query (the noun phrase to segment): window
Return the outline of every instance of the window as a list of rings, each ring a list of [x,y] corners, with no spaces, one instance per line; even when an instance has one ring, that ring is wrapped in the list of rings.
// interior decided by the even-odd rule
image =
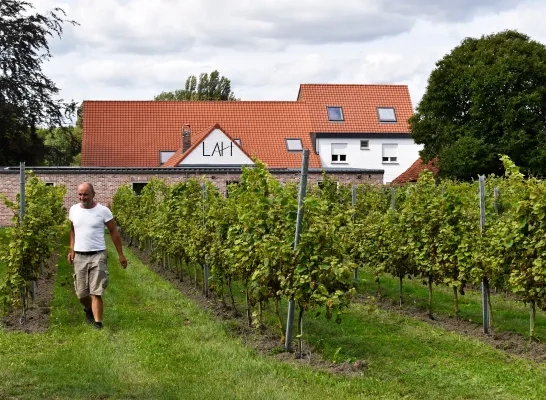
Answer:
[[[163,164],[171,158],[175,153],[175,151],[160,151],[160,164]]]
[[[397,144],[383,144],[382,149],[382,162],[385,163],[396,163],[397,161]]]
[[[45,182],[45,186],[54,186],[56,185],[52,182]]]
[[[303,149],[301,139],[286,139],[286,143],[288,151],[302,151]]]
[[[332,156],[331,157],[332,163],[346,163],[347,161],[347,144],[345,143],[333,143],[331,146],[331,152]]]
[[[393,107],[380,107],[376,110],[378,110],[379,121],[382,122],[395,122],[397,121],[395,111]]]
[[[142,191],[147,184],[147,182],[133,182],[132,185],[133,192],[137,195],[141,195]]]
[[[328,117],[329,121],[344,121],[343,115],[342,108],[338,106],[334,107],[332,106],[328,106],[327,109]]]
[[[236,142],[238,146],[241,147],[242,145],[241,139],[239,138],[235,138],[234,140],[235,144]]]
[[[369,150],[369,140],[361,140],[360,143],[360,149],[363,150]]]

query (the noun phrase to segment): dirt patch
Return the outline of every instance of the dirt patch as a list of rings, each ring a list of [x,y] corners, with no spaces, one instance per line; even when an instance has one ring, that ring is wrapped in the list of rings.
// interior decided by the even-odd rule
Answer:
[[[482,325],[468,320],[462,319],[458,320],[454,317],[434,314],[432,319],[429,317],[428,312],[418,308],[407,305],[403,305],[401,309],[397,302],[389,298],[376,299],[375,304],[381,309],[390,312],[406,316],[429,323],[430,325],[439,327],[448,331],[475,338],[496,348],[504,351],[509,354],[521,357],[542,363],[546,362],[546,343],[536,341],[530,342],[528,337],[512,332],[495,332],[494,327],[489,334],[484,334]],[[357,301],[369,304],[370,297],[362,295],[357,298]]]
[[[262,355],[295,365],[308,365],[315,369],[348,376],[362,375],[367,368],[367,362],[360,360],[350,363],[337,364],[327,360],[319,353],[314,351],[307,343],[303,342],[301,356],[299,351],[288,352],[284,351],[284,345],[278,333],[267,327],[256,328],[248,326],[248,323],[243,305],[238,305],[238,309],[233,309],[228,300],[223,305],[213,293],[208,298],[204,295],[201,287],[196,288],[194,280],[185,275],[180,279],[179,273],[169,268],[165,268],[160,264],[151,261],[146,251],[143,251],[131,245],[130,250],[145,264],[153,271],[168,281],[183,294],[199,305],[199,307],[206,310],[216,319],[223,322],[228,332],[233,336],[241,339],[242,343]],[[186,323],[190,324],[192,322],[186,319]]]
[[[36,287],[36,291],[34,299],[29,299],[30,303],[23,320],[21,308],[15,309],[0,319],[0,326],[6,331],[20,331],[30,333],[44,332],[48,329],[50,318],[51,304],[53,297],[53,291],[57,270],[58,255],[54,254],[44,266],[43,272],[37,281]]]

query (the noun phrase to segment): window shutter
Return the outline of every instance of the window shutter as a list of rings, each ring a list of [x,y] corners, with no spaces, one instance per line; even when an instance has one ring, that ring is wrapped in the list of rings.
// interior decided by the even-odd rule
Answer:
[[[347,144],[344,144],[334,143],[331,145],[332,153],[332,154],[345,155],[346,155],[347,151]]]
[[[383,157],[397,157],[397,144],[383,144]]]

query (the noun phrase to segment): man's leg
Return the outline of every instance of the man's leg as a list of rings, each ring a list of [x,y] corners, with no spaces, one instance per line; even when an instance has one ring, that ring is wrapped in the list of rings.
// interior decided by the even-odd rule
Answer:
[[[92,307],[92,301],[90,296],[87,296],[79,299],[80,303],[84,306],[85,309],[91,309]]]
[[[87,269],[87,265],[84,259],[77,253],[74,262],[74,285],[76,293],[80,303],[83,305],[86,316],[86,323],[93,323],[94,319],[92,311],[92,301],[89,292],[89,283]]]
[[[103,307],[103,301],[102,296],[106,287],[107,287],[108,283],[107,258],[106,251],[105,251],[93,256],[93,261],[90,270],[90,275],[89,279],[90,283],[91,304],[94,317],[94,324],[95,328],[100,329],[102,328]]]
[[[90,296],[87,296],[79,299],[80,303],[84,306],[84,311],[86,315],[86,322],[91,325],[95,321],[92,309],[92,300]]]
[[[103,301],[102,296],[95,295],[91,295],[91,304],[95,322],[102,322],[103,310]]]

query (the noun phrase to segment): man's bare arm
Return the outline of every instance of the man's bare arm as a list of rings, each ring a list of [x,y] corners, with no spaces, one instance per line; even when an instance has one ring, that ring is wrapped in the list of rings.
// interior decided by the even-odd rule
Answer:
[[[74,227],[72,221],[70,221],[70,238],[69,242],[70,248],[68,256],[68,261],[71,265],[73,263],[74,257],[74,252],[75,234]]]
[[[125,269],[127,266],[127,260],[123,253],[122,242],[114,220],[114,218],[106,223],[106,225],[110,233],[113,242],[117,250],[121,266]]]

